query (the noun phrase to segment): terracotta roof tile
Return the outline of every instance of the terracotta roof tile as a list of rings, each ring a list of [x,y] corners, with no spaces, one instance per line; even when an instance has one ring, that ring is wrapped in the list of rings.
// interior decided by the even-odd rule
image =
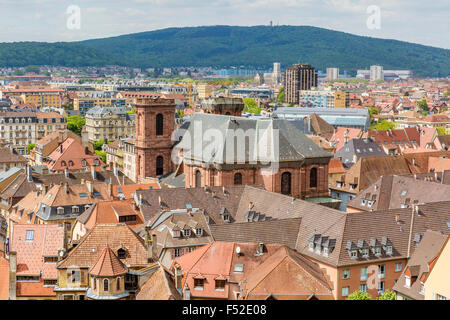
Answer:
[[[103,249],[103,250],[96,263],[90,268],[89,273],[92,275],[104,277],[112,277],[120,275],[127,273],[127,268],[119,259],[114,253],[108,245]]]

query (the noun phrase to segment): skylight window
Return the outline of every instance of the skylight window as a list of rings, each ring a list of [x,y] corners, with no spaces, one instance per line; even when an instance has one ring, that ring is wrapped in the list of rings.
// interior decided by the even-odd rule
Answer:
[[[94,194],[94,197],[101,197],[101,194],[98,192],[94,192],[93,196]]]
[[[401,194],[402,197],[405,197],[407,194],[407,190],[403,190]]]
[[[243,272],[244,268],[244,265],[242,264],[235,264],[234,268],[234,272]]]
[[[81,193],[79,194],[80,198],[86,198],[87,196],[87,194],[85,193]]]

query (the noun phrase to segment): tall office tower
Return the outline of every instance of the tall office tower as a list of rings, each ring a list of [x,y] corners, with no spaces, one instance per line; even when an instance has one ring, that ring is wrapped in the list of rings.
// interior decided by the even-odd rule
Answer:
[[[276,62],[274,64],[272,78],[273,76],[273,84],[276,85],[280,83],[281,83],[282,78],[281,71],[281,67],[280,63]]]
[[[377,66],[375,65],[370,67],[370,81],[384,80],[384,76],[383,67],[381,66]]]
[[[331,81],[339,78],[339,68],[328,68],[326,69],[327,75],[327,81]]]
[[[285,88],[285,102],[290,103],[299,104],[300,99],[299,90],[309,90],[313,87],[317,87],[318,83],[318,74],[316,69],[309,64],[296,64],[286,69],[285,74],[284,80]]]

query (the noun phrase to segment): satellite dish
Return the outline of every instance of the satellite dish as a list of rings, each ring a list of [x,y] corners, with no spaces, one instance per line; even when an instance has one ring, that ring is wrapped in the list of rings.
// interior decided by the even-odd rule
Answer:
[[[240,247],[236,247],[236,252],[238,255],[241,251]]]

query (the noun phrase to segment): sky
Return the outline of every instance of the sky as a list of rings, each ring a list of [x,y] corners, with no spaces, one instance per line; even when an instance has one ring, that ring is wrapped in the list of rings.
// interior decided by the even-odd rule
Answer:
[[[264,0],[84,0],[0,0],[0,42],[27,41],[43,41],[48,42],[85,40],[155,30],[170,27],[205,26],[210,25],[236,25],[240,26],[269,25],[271,20],[276,25],[304,25],[320,27],[360,35],[399,40],[450,49],[450,0]]]

